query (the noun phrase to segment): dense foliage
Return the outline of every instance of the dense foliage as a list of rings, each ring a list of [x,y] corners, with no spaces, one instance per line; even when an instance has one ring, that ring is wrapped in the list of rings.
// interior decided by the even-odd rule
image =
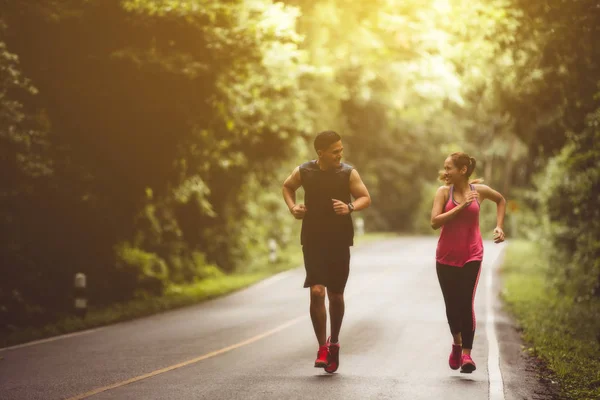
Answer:
[[[203,2],[115,1],[67,2],[47,1],[29,4],[3,3],[7,26],[5,41],[21,62],[7,54],[4,59],[10,71],[21,68],[40,91],[29,106],[29,113],[48,115],[53,175],[30,189],[34,204],[23,204],[23,196],[10,198],[14,210],[0,228],[16,245],[3,247],[4,266],[11,279],[3,280],[0,290],[6,320],[16,323],[19,315],[29,319],[33,312],[41,323],[58,311],[69,309],[74,272],[87,273],[92,304],[101,304],[145,294],[160,294],[169,282],[180,283],[203,278],[203,269],[215,264],[229,272],[253,250],[246,242],[262,242],[278,233],[277,221],[266,217],[254,233],[245,218],[259,214],[251,209],[259,205],[273,212],[272,197],[259,186],[272,191],[271,180],[282,179],[276,164],[297,152],[297,140],[314,130],[300,80],[311,73],[302,63],[292,11],[267,1],[247,6],[240,2]],[[23,109],[6,103],[13,115]],[[23,181],[13,174],[17,185]]]
[[[586,125],[580,134],[571,136],[559,154],[550,161],[545,172],[536,182],[539,189],[535,198],[542,207],[543,225],[540,231],[549,251],[548,257],[557,267],[550,272],[553,283],[566,294],[571,294],[580,301],[589,301],[593,296],[600,297],[600,212],[598,205],[600,201],[600,108],[586,118]]]
[[[600,144],[599,140],[600,106],[600,42],[596,39],[600,34],[600,8],[596,1],[575,1],[565,0],[549,6],[539,3],[517,2],[529,22],[519,30],[519,37],[535,37],[540,50],[536,66],[539,83],[529,93],[516,99],[514,105],[520,109],[511,111],[519,116],[518,133],[528,144],[530,155],[530,168],[537,167],[538,174],[526,196],[528,206],[535,211],[535,218],[528,217],[530,233],[543,244],[548,263],[554,266],[550,271],[550,282],[564,294],[580,301],[597,302],[600,297],[600,266],[598,262],[600,229],[598,222],[598,203],[600,192]],[[544,155],[551,156],[546,164]]]
[[[528,201],[546,214],[534,224],[551,227],[550,238],[569,265],[568,279],[588,295],[598,284],[583,284],[598,273],[595,241],[582,242],[595,234],[593,200],[597,194],[596,116],[585,117],[598,108],[598,10],[591,1],[565,1],[550,5],[519,0],[466,1],[326,0],[229,0],[43,0],[31,2],[0,1],[3,13],[0,46],[0,234],[3,242],[0,251],[0,330],[45,323],[71,308],[73,275],[80,270],[88,275],[91,304],[97,305],[160,294],[171,284],[183,284],[208,277],[217,269],[228,272],[267,268],[268,238],[277,238],[279,246],[296,245],[299,224],[290,217],[279,195],[282,180],[299,162],[313,156],[311,137],[320,130],[333,129],[343,134],[347,161],[357,166],[373,197],[373,206],[364,215],[368,230],[412,231],[422,226],[423,209],[429,209],[438,169],[447,153],[463,149],[478,158],[477,174],[508,196],[532,185],[532,177],[547,172],[542,188]],[[569,195],[556,199],[559,189]],[[566,232],[572,240],[561,242]],[[582,205],[569,207],[576,199]]]

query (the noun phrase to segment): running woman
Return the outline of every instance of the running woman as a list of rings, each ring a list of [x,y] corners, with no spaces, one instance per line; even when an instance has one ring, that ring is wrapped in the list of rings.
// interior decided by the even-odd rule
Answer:
[[[303,286],[310,289],[310,314],[314,330],[319,346],[314,366],[332,374],[339,368],[339,335],[345,310],[344,291],[349,275],[350,248],[353,244],[354,233],[351,213],[367,208],[371,202],[370,196],[356,169],[349,165],[341,162],[343,147],[340,135],[332,131],[325,131],[318,134],[313,142],[318,158],[296,167],[283,184],[283,197],[290,211],[296,219],[302,219],[301,243],[303,250],[306,278]],[[327,320],[327,311],[325,305],[326,292],[329,299],[329,308],[331,336],[326,340]],[[306,204],[297,204],[295,193],[302,186],[304,190]]]
[[[491,188],[476,181],[470,183],[469,178],[476,167],[476,160],[465,153],[457,152],[448,156],[444,163],[444,170],[439,176],[446,184],[438,189],[435,196],[431,216],[431,225],[433,229],[441,228],[436,254],[436,269],[446,308],[446,314],[453,340],[452,348],[449,358],[449,367],[454,370],[460,369],[462,373],[470,373],[477,369],[471,355],[476,323],[474,311],[474,300],[483,258],[483,246],[479,223],[480,203],[487,198],[497,204],[497,223],[494,232],[494,243],[501,243],[505,238],[503,227],[506,201],[502,195]]]

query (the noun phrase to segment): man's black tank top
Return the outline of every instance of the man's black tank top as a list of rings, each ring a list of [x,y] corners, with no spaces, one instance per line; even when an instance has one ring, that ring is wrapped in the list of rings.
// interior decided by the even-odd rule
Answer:
[[[317,245],[340,245],[353,246],[354,230],[351,215],[338,215],[334,212],[332,199],[337,199],[347,204],[351,201],[350,184],[350,177],[353,167],[342,162],[339,167],[324,171],[322,170],[314,159],[299,166],[299,170],[305,194],[305,203],[307,211],[303,219],[301,235],[301,245]]]

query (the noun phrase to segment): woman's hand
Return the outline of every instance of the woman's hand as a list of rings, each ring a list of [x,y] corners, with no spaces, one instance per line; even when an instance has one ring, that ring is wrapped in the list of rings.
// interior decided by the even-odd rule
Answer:
[[[465,198],[461,204],[460,203],[461,208],[464,208],[471,204],[471,202],[476,201],[480,197],[479,193],[475,190],[470,190],[472,191],[469,191],[465,197]]]
[[[494,243],[500,243],[504,241],[505,239],[505,235],[502,228],[498,227],[497,226],[494,230]]]

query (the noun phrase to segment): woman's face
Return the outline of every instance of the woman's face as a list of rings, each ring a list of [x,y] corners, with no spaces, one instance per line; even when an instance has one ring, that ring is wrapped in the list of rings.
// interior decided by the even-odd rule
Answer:
[[[466,172],[466,166],[459,170],[454,163],[451,157],[448,157],[444,163],[444,180],[446,184],[453,184],[463,179]]]

